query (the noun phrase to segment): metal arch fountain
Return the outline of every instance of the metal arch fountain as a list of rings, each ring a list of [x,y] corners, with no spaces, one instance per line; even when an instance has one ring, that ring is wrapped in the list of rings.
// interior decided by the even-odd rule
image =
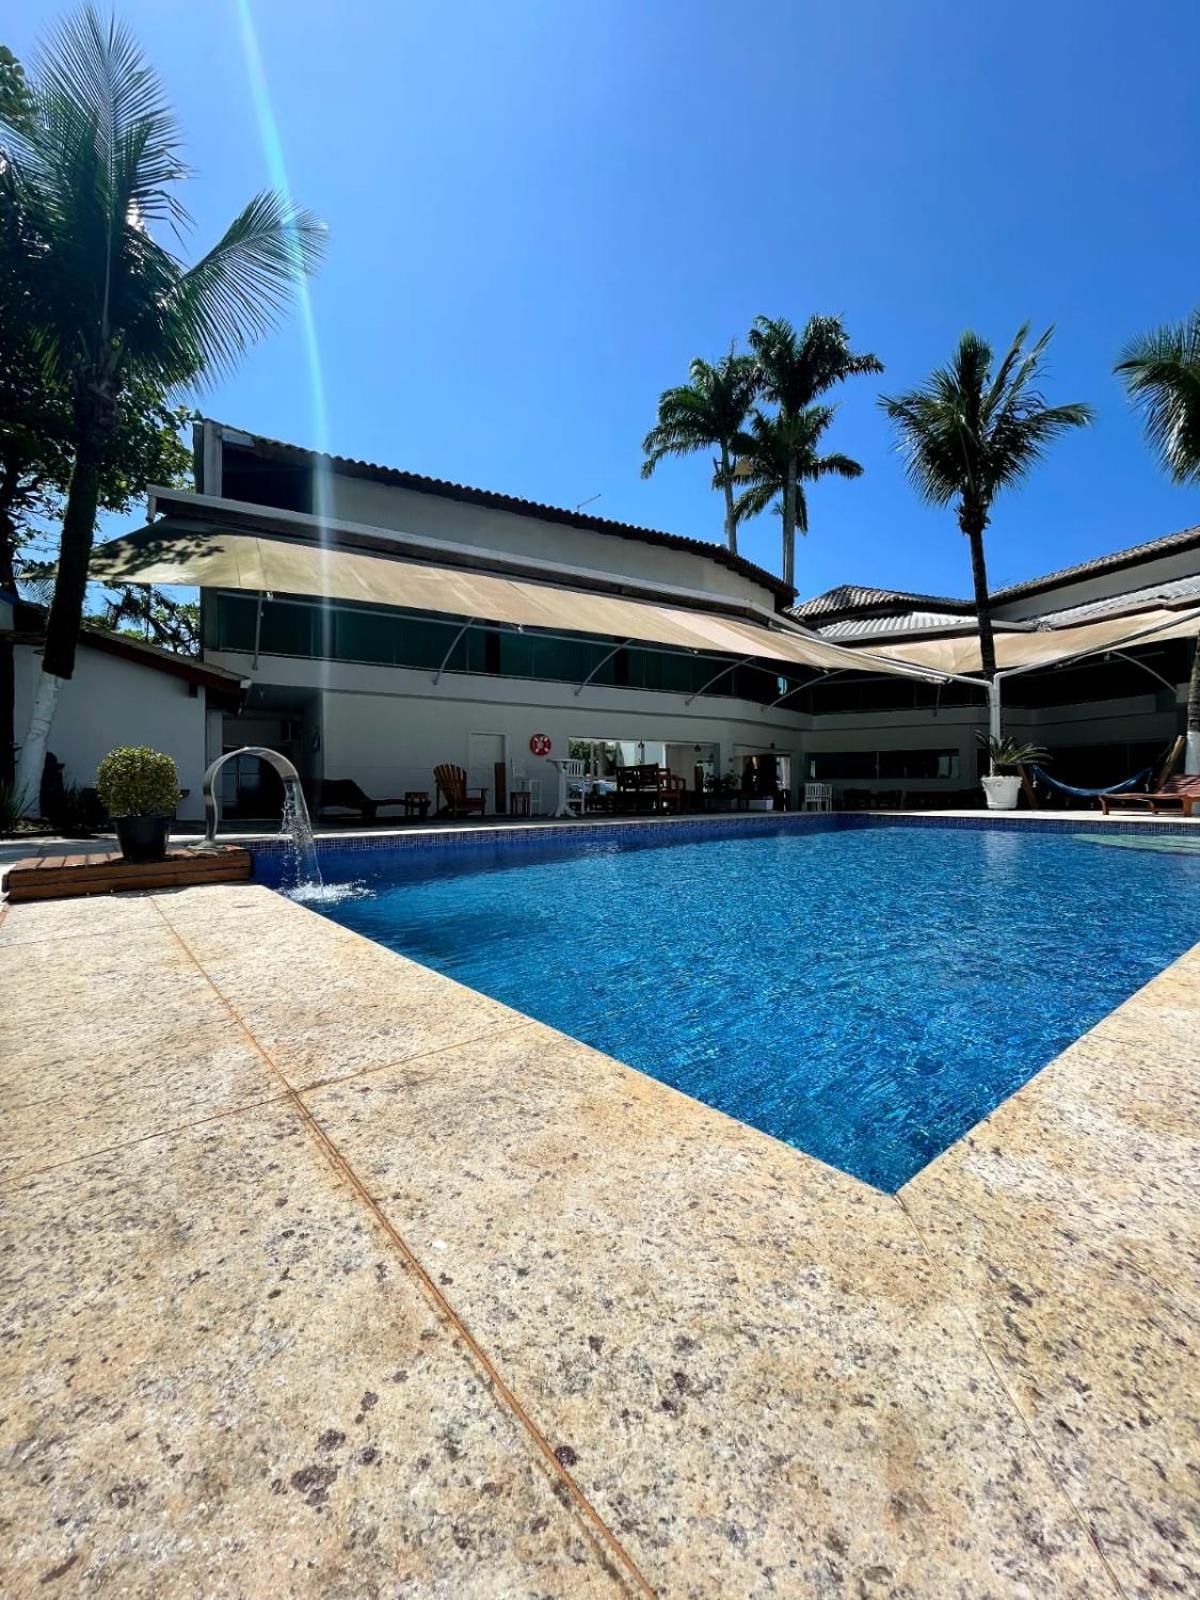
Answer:
[[[206,820],[206,842],[215,842],[220,820],[220,803],[216,781],[221,770],[228,761],[243,756],[255,756],[270,765],[280,778],[285,789],[280,831],[287,834],[291,842],[291,864],[294,876],[293,891],[315,891],[314,897],[321,895],[324,887],[312,825],[298,772],[293,763],[279,752],[270,748],[253,746],[241,748],[225,753],[210,764],[203,777],[202,788]]]

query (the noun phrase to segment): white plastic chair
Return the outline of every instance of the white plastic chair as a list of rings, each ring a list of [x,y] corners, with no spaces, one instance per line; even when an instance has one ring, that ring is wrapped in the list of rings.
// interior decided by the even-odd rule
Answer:
[[[587,785],[587,769],[583,759],[568,759],[563,765],[567,786],[569,807],[578,804],[580,817],[586,813]],[[578,792],[572,792],[577,788]]]
[[[803,811],[832,812],[832,784],[813,782],[807,782],[804,787]]]

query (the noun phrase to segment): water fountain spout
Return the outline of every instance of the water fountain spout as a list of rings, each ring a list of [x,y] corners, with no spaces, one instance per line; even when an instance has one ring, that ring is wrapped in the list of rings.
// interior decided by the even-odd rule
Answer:
[[[224,754],[211,763],[204,775],[202,789],[206,820],[206,840],[214,843],[220,822],[220,802],[216,779],[225,763],[240,756],[256,756],[273,768],[283,782],[284,800],[281,829],[290,835],[295,859],[297,883],[321,885],[322,880],[311,821],[298,772],[293,763],[279,752],[266,747],[243,747]]]

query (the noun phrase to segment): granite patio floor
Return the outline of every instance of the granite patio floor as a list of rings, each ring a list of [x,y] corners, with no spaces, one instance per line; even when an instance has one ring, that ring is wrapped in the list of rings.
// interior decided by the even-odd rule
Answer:
[[[0,1594],[313,1597],[844,1596],[854,1599],[1154,1597],[1200,1593],[1200,1078],[1200,949],[1193,951],[1086,1035],[894,1197],[876,1191],[253,884],[14,907],[0,915],[0,1339]]]

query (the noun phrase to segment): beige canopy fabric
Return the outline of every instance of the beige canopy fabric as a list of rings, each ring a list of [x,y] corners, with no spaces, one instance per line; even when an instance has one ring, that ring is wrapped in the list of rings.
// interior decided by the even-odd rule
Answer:
[[[582,590],[359,551],[223,531],[167,519],[142,531],[98,548],[93,555],[89,574],[97,581],[190,586],[325,597],[554,630],[634,639],[682,648],[776,661],[831,671],[850,671],[942,679],[942,669],[886,659],[829,643],[803,632],[777,631],[746,620]]]
[[[1193,636],[1200,630],[1200,610],[1185,612],[1161,609],[1070,627],[1027,632],[997,633],[995,637],[997,664],[1000,671],[1030,669],[1077,657],[1132,645]],[[873,654],[897,661],[902,660],[954,675],[975,675],[981,672],[980,650],[977,635],[945,639],[932,639],[874,647]]]

